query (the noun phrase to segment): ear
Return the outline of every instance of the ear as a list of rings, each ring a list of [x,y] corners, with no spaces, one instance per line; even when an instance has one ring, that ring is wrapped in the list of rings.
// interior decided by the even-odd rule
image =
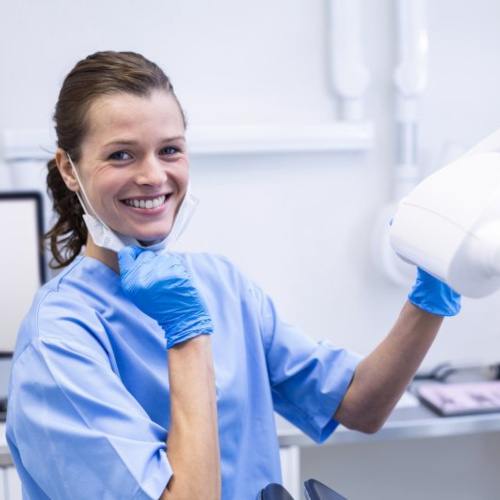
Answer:
[[[59,171],[66,185],[71,191],[76,192],[80,190],[79,185],[74,173],[73,169],[69,160],[66,152],[61,148],[57,148],[55,155],[55,160]]]

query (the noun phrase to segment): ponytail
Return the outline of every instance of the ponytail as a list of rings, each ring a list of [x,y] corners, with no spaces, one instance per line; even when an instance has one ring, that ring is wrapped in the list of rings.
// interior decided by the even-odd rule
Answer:
[[[53,258],[50,263],[51,269],[60,269],[70,264],[77,256],[86,242],[87,238],[87,229],[82,217],[83,210],[75,193],[68,189],[56,165],[56,161],[52,159],[47,164],[48,171],[47,176],[47,191],[53,203],[53,209],[58,218],[54,226],[45,234],[45,238],[48,242]]]

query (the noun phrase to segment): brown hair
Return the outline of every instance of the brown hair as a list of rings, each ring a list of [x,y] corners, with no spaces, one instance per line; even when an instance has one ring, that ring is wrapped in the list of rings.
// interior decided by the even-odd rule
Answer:
[[[133,52],[104,51],[93,54],[78,62],[66,77],[61,88],[53,117],[55,125],[58,146],[71,156],[73,162],[78,162],[81,154],[80,147],[88,129],[86,118],[91,104],[100,97],[117,93],[129,93],[140,96],[148,96],[153,90],[162,89],[172,94],[179,105],[183,120],[186,126],[185,116],[175,94],[170,80],[158,66],[141,55]],[[83,211],[75,193],[68,189],[59,172],[54,158],[47,163],[47,191],[53,202],[53,209],[58,218],[54,225],[45,235],[53,256],[50,266],[54,269],[62,268],[71,263],[80,252],[87,239],[87,229],[82,217]]]

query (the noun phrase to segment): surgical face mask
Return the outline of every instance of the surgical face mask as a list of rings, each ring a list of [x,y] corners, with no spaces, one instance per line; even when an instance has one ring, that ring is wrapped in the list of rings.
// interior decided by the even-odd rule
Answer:
[[[89,233],[97,246],[113,251],[117,253],[126,246],[132,245],[153,251],[156,253],[161,253],[169,250],[171,245],[179,238],[187,226],[199,202],[199,200],[191,194],[189,183],[185,195],[179,207],[169,234],[165,238],[150,245],[145,245],[141,243],[136,239],[119,233],[110,229],[98,215],[93,208],[85,191],[77,170],[69,154],[67,155],[80,188],[81,192],[75,192],[84,212],[83,218]]]

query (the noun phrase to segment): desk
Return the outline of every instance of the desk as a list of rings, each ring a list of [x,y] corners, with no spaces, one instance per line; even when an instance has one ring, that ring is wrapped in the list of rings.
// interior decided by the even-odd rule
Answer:
[[[440,417],[421,404],[415,407],[403,408],[396,408],[381,430],[374,434],[365,434],[340,426],[321,446],[341,444],[373,442],[389,440],[454,436],[491,432],[500,432],[500,413],[455,417]],[[304,447],[317,446],[317,444],[285,420],[278,416],[276,420],[278,431],[284,485],[290,492],[294,498],[301,498],[300,471],[300,449]]]
[[[374,434],[369,435],[347,429],[341,425],[322,445],[332,445],[336,444],[370,442],[394,439],[402,439],[436,437],[442,437],[469,434],[500,431],[500,413],[454,417],[440,417],[422,405],[417,407],[396,409],[387,421],[381,430]],[[292,446],[317,446],[314,442],[300,431],[282,418],[278,416],[277,423],[280,447]]]

